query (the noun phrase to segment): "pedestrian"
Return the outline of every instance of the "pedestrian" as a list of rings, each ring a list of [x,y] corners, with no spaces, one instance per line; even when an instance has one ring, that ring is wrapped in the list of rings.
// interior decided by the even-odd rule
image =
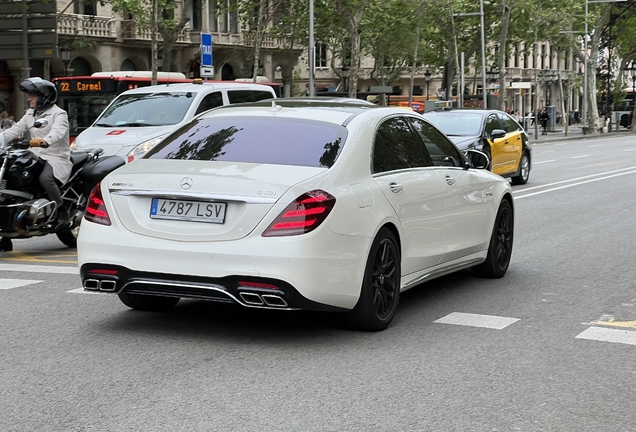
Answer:
[[[580,114],[578,110],[575,110],[574,113],[574,120],[575,124],[580,124]]]
[[[70,176],[72,165],[70,158],[69,127],[67,112],[55,105],[57,98],[57,90],[55,85],[49,81],[36,77],[32,77],[21,82],[19,86],[20,90],[28,94],[27,98],[29,107],[24,116],[9,129],[2,132],[6,143],[29,133],[32,137],[29,143],[31,151],[43,161],[43,168],[39,178],[39,183],[45,191],[49,199],[56,202],[57,206],[56,224],[55,229],[61,228],[69,219],[68,211],[63,206],[63,201],[60,190],[56,182],[65,183]],[[12,243],[10,238],[3,237],[0,241],[0,251],[12,251]],[[39,129],[33,128],[35,121],[47,119],[49,124]],[[41,144],[47,144],[44,149]]]
[[[0,114],[0,131],[3,131],[9,129],[13,126],[14,123],[13,116],[9,116],[7,111],[2,111]]]
[[[542,135],[547,135],[547,124],[550,117],[549,113],[547,112],[546,108],[543,108],[540,112],[538,118],[539,124],[541,125],[542,129]]]
[[[519,111],[517,110],[515,111],[511,114],[511,115],[514,120],[518,122],[520,117],[519,115]]]

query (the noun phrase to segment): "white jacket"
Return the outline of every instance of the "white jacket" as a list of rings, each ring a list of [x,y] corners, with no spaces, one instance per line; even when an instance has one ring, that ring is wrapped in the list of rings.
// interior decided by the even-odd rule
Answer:
[[[41,158],[47,161],[51,165],[55,178],[64,183],[68,180],[72,167],[70,156],[69,126],[67,113],[56,105],[52,105],[34,117],[34,109],[28,109],[25,115],[9,129],[4,131],[5,142],[8,142],[30,133],[31,138],[40,138],[45,140],[49,144],[49,148],[31,148],[31,151]],[[39,129],[31,128],[38,119],[48,119],[48,126]]]

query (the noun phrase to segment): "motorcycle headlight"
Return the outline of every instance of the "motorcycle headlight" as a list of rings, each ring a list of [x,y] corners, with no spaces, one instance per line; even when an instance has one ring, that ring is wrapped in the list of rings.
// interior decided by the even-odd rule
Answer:
[[[127,156],[128,162],[132,162],[132,161],[141,157],[164,139],[167,135],[163,135],[146,141],[138,145],[129,152]]]

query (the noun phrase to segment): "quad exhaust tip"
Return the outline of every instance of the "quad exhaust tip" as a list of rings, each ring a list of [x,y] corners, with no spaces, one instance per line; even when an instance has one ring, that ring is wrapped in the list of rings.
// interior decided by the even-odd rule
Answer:
[[[288,304],[281,296],[272,294],[259,294],[251,292],[240,292],[239,295],[242,300],[248,305],[255,306],[265,306],[277,308],[283,308],[288,307]]]
[[[84,289],[92,291],[99,291],[114,292],[116,289],[116,285],[117,285],[116,281],[110,280],[86,279],[84,282]]]

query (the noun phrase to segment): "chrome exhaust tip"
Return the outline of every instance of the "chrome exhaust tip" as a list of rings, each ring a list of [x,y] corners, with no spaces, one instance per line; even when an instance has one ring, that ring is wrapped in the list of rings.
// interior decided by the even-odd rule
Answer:
[[[110,280],[103,280],[100,282],[99,289],[102,291],[114,292],[116,289],[116,285],[117,285],[116,281]]]
[[[99,290],[100,285],[100,281],[96,279],[86,279],[84,282],[84,289],[88,290],[95,291]]]
[[[261,297],[265,304],[272,307],[287,307],[288,305],[286,301],[281,297],[277,295],[264,294]]]
[[[258,305],[260,306],[264,304],[263,300],[261,298],[258,294],[247,292],[240,292],[239,295],[242,300],[247,304],[252,305]]]

